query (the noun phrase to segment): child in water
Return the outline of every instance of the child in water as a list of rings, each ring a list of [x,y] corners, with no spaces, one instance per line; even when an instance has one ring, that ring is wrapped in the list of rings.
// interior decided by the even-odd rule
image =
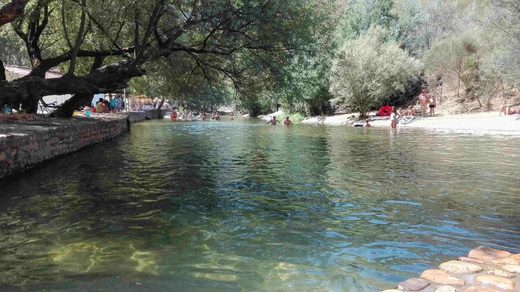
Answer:
[[[394,107],[391,114],[390,118],[391,124],[391,128],[396,128],[396,127],[399,122],[400,116],[395,107]]]
[[[288,127],[293,125],[292,121],[290,121],[289,116],[287,116],[284,121],[284,123],[283,121],[284,126]]]

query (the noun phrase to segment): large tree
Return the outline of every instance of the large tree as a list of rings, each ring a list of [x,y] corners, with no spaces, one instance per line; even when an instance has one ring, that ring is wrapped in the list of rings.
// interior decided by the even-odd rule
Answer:
[[[39,99],[45,95],[60,94],[74,94],[54,115],[61,116],[70,116],[73,110],[89,101],[92,94],[111,92],[127,87],[130,79],[145,74],[145,64],[170,60],[173,67],[177,58],[189,59],[190,68],[183,74],[199,74],[210,80],[226,78],[238,86],[248,73],[260,70],[268,75],[278,73],[271,68],[283,68],[283,64],[292,53],[299,48],[308,33],[307,17],[312,16],[311,1],[254,0],[250,1],[200,0],[36,0],[28,5],[24,14],[14,22],[12,28],[25,45],[32,69],[28,76],[8,82],[0,80],[0,107],[5,104],[22,107],[26,112],[36,112]],[[61,67],[66,73],[62,78],[45,79],[45,73],[55,67]]]

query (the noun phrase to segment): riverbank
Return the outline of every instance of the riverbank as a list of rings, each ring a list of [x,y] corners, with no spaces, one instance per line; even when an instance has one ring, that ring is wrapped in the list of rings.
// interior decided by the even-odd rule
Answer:
[[[520,291],[520,254],[512,254],[508,252],[484,247],[480,247],[470,251],[467,257],[460,257],[456,260],[450,261],[440,264],[439,269],[432,269],[424,271],[419,278],[412,278],[398,284],[397,289],[387,290],[383,292],[414,291],[451,292],[462,291],[470,292],[507,291]]]
[[[112,139],[129,130],[128,116],[124,114],[101,114],[90,118],[75,117],[70,119],[45,118],[29,115],[0,115],[0,178],[26,170],[46,161],[74,152],[91,145]]]
[[[418,117],[407,123],[403,122],[399,123],[397,127],[404,128],[419,128],[451,132],[464,133],[495,134],[516,135],[520,135],[520,115],[502,116],[499,117],[497,112],[484,112],[486,113],[463,114],[428,117]],[[303,124],[316,125],[331,125],[329,126],[353,125],[356,120],[356,116],[352,114],[339,115],[327,117],[313,117],[302,121]],[[389,127],[390,123],[388,119],[371,120],[370,124],[374,127]]]

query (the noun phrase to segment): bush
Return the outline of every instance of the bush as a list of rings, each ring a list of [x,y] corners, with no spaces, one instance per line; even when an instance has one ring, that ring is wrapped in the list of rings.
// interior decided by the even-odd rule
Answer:
[[[334,113],[334,109],[331,105],[330,101],[333,97],[328,90],[324,88],[320,88],[314,96],[310,98],[305,100],[305,113],[310,116],[326,115],[330,115]]]
[[[403,50],[393,41],[387,41],[389,32],[377,27],[370,29],[366,35],[348,43],[340,53],[332,68],[331,85],[331,92],[335,95],[336,100],[359,112],[363,116],[372,108],[382,105],[390,97],[397,96],[418,80],[421,69],[420,63]]]

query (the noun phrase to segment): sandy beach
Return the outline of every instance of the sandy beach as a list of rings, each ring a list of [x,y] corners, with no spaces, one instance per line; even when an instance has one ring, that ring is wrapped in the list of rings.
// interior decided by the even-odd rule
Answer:
[[[487,112],[483,113],[446,115],[431,117],[418,117],[409,123],[399,123],[397,127],[404,128],[420,128],[439,131],[462,133],[489,134],[512,135],[520,135],[520,115],[501,116],[499,117],[497,112]],[[339,115],[327,117],[313,117],[302,121],[302,124],[317,125],[330,125],[332,126],[353,125],[355,116],[352,114]],[[389,120],[374,120],[369,123],[374,127],[389,127]]]

